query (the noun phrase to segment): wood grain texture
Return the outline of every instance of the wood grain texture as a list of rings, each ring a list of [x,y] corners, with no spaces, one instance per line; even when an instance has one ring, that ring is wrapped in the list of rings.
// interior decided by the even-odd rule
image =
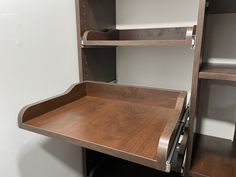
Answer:
[[[116,27],[116,0],[98,0],[100,1],[92,0],[77,0],[79,4],[79,8],[78,10],[80,14],[79,13],[80,21],[80,35],[84,34],[85,31],[90,30],[94,30],[115,29]]]
[[[190,109],[189,132],[189,136],[187,144],[187,154],[185,168],[185,176],[188,177],[189,175],[189,171],[191,163],[192,150],[193,146],[195,129],[196,128],[197,116],[198,96],[198,91],[199,77],[198,79],[199,74],[200,64],[202,59],[203,49],[202,51],[203,36],[204,28],[205,12],[205,8],[206,0],[199,0],[199,6],[198,19],[196,33],[196,40],[194,56],[193,72],[192,79],[191,99],[190,100]]]
[[[151,46],[160,45],[168,45],[172,46],[185,45],[191,45],[193,32],[193,27],[180,27],[176,28],[171,28],[149,29],[142,29],[122,30],[100,31],[89,30],[84,33],[82,43],[85,46],[146,46],[153,45]]]
[[[196,137],[196,146],[194,149],[193,161],[191,169],[191,176],[194,177],[236,177],[236,147],[233,143],[232,141],[224,139],[208,136],[198,134]]]
[[[115,46],[110,48],[83,48],[82,51],[82,58],[84,62],[83,69],[84,73],[83,76],[83,80],[99,81],[104,82],[110,82],[116,80],[116,50]]]
[[[110,30],[115,29],[116,23],[116,0],[101,0],[97,1],[91,0],[75,0],[76,6],[77,33],[78,53],[79,58],[79,62],[80,81],[87,80],[91,80],[107,82],[109,81],[116,80],[116,50],[114,46],[114,48],[100,49],[102,50],[96,49],[91,49],[88,53],[88,50],[84,49],[81,43],[82,36],[86,30],[101,30],[108,29]]]
[[[229,81],[236,81],[236,65],[218,64],[203,64],[202,66],[199,74],[199,78],[204,79],[222,80]]]
[[[26,107],[21,112],[19,116],[19,127],[38,133],[57,138],[79,145],[83,147],[107,154],[160,170],[165,170],[165,163],[171,143],[173,133],[181,116],[182,109],[184,105],[186,97],[186,92],[175,91],[129,86],[90,82],[86,82],[77,85],[68,93],[44,102]],[[164,96],[169,101],[165,101]],[[166,144],[162,144],[163,140]],[[145,103],[144,99],[148,100]],[[160,147],[162,150],[158,150]]]
[[[76,22],[77,38],[77,43],[78,59],[78,63],[79,73],[79,77],[80,81],[83,81],[84,74],[84,70],[83,65],[84,67],[82,55],[81,44],[81,32],[80,27],[81,29],[80,13],[80,3],[79,5],[80,0],[75,0],[75,4],[76,18]]]
[[[67,104],[72,102],[85,96],[86,94],[86,83],[80,83],[82,84],[73,85],[64,93],[55,97],[52,97],[42,101],[26,106],[21,110],[18,116],[18,121],[20,127],[21,123],[25,122],[34,118],[41,115],[56,109]]]

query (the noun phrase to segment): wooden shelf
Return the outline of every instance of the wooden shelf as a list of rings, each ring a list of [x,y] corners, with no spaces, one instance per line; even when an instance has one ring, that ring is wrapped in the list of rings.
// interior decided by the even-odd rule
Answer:
[[[199,78],[204,79],[222,80],[231,81],[236,81],[236,65],[232,65],[218,64],[203,64],[200,70],[199,77]]]
[[[85,82],[74,86],[63,95],[38,103],[28,106],[22,110],[19,116],[19,127],[28,130],[49,136],[56,137],[69,142],[74,143],[83,147],[127,160],[153,168],[165,171],[167,157],[172,146],[179,121],[180,121],[185,104],[186,98],[186,92],[130,86],[92,82]]]
[[[103,32],[101,31],[86,31],[83,36],[82,45],[86,47],[91,46],[159,46],[163,45],[170,46],[189,45],[189,47],[192,43],[192,37],[194,29],[193,27],[180,27],[176,28],[171,28],[149,29],[143,29],[121,30],[115,30]]]
[[[209,0],[208,14],[209,13],[213,14],[228,13],[236,13],[236,1],[234,0]]]
[[[233,143],[232,141],[224,139],[208,136],[197,134],[196,137],[196,146],[194,147],[193,162],[192,160],[191,175],[193,177],[236,177],[236,147]]]

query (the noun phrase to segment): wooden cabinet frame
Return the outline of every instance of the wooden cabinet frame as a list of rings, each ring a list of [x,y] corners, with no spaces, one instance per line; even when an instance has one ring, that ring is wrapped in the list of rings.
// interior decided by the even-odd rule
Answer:
[[[236,81],[236,66],[203,64],[205,35],[208,14],[221,13],[236,13],[236,2],[232,0],[223,1],[219,0],[199,0],[199,8],[197,26],[168,28],[119,30],[116,29],[116,0],[75,0],[76,6],[76,12],[80,79],[81,83],[72,86],[66,93],[23,108],[19,115],[19,127],[28,130],[67,141],[83,147],[84,167],[85,177],[100,173],[106,176],[101,164],[105,159],[107,164],[112,162],[123,163],[118,158],[126,160],[127,165],[135,166],[139,164],[147,167],[138,166],[137,168],[144,168],[148,167],[152,169],[145,169],[151,176],[156,174],[153,169],[169,172],[174,170],[180,173],[185,152],[187,147],[184,176],[201,177],[211,176],[216,177],[220,174],[225,174],[229,177],[236,176],[236,152],[235,148],[236,132],[233,142],[218,138],[201,135],[196,133],[196,126],[198,122],[198,109],[199,87],[201,79]],[[167,90],[107,83],[116,80],[116,46],[167,46],[188,46],[195,49],[190,106],[189,127],[187,122],[188,110],[186,106],[186,91]],[[210,163],[212,159],[216,159],[223,169],[212,170],[213,167],[201,165]],[[110,137],[106,132],[109,125],[113,128]],[[184,137],[180,144],[178,140],[182,133]],[[210,152],[209,159],[205,153],[206,149]],[[218,148],[213,145],[219,143]],[[126,138],[123,132],[128,133]],[[165,174],[175,176],[178,174]],[[221,159],[227,159],[226,163]],[[96,128],[102,130],[97,132]],[[134,118],[139,118],[136,122]]]

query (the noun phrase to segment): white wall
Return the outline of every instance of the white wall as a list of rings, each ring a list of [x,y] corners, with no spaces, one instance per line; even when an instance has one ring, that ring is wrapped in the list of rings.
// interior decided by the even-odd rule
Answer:
[[[1,0],[0,3],[0,103],[0,118],[1,122],[0,127],[0,176],[3,177],[67,177],[75,177],[82,176],[81,159],[81,152],[79,148],[73,145],[56,140],[48,138],[29,132],[22,130],[17,127],[17,115],[20,109],[25,105],[65,91],[72,83],[79,82],[78,71],[76,36],[74,0]]]
[[[193,59],[193,51],[186,47],[119,47],[117,50],[117,77],[119,83],[127,83],[150,86],[156,87],[177,89],[191,91],[191,86]],[[141,0],[117,0],[117,28],[121,29],[138,28],[168,27],[196,25],[198,9],[198,0],[149,0],[145,1]],[[202,85],[204,92],[201,96],[201,102],[198,131],[204,134],[230,139],[233,139],[236,117],[236,101],[235,97],[236,89],[236,84],[226,83],[228,86],[224,87],[222,82],[204,82]],[[235,15],[224,15],[224,17],[216,16],[212,17],[209,31],[208,36],[214,38],[215,36],[220,40],[207,40],[209,43],[206,48],[207,52],[207,57],[212,62],[236,63],[236,55],[235,51],[236,43],[235,35],[236,26]]]
[[[191,91],[192,68],[194,51],[189,49],[191,47],[119,47],[117,50],[117,80],[121,83],[128,83],[151,86],[157,87],[168,88]],[[196,24],[198,11],[198,1],[194,0],[150,0],[145,1],[141,0],[117,0],[117,29],[142,28],[169,27],[188,26],[192,26]]]

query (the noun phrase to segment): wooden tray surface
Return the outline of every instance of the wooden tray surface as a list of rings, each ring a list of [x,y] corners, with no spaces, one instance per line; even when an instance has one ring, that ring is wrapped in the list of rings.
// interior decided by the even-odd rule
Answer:
[[[45,135],[62,139],[79,145],[83,147],[118,157],[164,171],[165,169],[165,164],[174,136],[176,130],[176,126],[181,116],[186,97],[186,92],[174,91],[139,87],[90,82],[85,82],[74,86],[64,94],[48,100],[25,107],[21,112],[19,116],[19,127]]]

